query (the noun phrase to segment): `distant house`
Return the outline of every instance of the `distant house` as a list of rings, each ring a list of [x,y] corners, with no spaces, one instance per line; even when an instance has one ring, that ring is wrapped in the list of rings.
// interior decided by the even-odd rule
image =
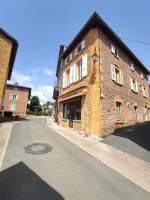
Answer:
[[[26,115],[28,99],[29,101],[31,94],[31,88],[23,86],[21,86],[17,84],[7,84],[6,87],[4,99],[3,108],[4,112],[4,116],[14,116],[18,115],[20,116],[24,116]]]
[[[0,116],[2,113],[2,108],[4,96],[5,88],[7,79],[8,80],[10,80],[16,55],[18,46],[18,44],[17,40],[10,35],[4,30],[1,27],[0,29]]]
[[[101,136],[114,131],[118,127],[127,126],[132,124],[150,119],[150,105],[149,94],[148,75],[150,75],[149,71],[118,36],[113,31],[96,12],[95,12],[67,47],[61,46],[59,53],[57,69],[56,74],[57,78],[57,82],[55,86],[53,96],[56,101],[56,121],[62,126],[72,128],[79,131],[82,131],[88,134]]]

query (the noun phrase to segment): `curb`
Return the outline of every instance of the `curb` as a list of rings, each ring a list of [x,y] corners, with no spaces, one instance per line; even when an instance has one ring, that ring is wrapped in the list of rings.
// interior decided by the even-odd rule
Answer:
[[[49,128],[68,140],[92,156],[114,170],[115,171],[131,181],[143,189],[148,192],[150,192],[150,181],[149,177],[150,171],[150,163],[146,162],[126,153],[103,143],[97,141],[93,141],[87,138],[84,138],[80,135],[75,132],[68,130],[69,134],[67,134],[66,128],[62,127],[59,126],[55,124],[51,125],[47,124]]]
[[[12,129],[14,124],[10,123],[9,123],[2,125],[2,127],[0,129],[2,129],[2,131],[4,132],[0,133],[0,138],[2,133],[3,136],[6,135],[6,137],[4,137],[4,145],[3,145],[1,149],[0,147],[0,171],[2,166],[2,165],[6,151],[10,137]],[[4,133],[5,131],[5,135]]]

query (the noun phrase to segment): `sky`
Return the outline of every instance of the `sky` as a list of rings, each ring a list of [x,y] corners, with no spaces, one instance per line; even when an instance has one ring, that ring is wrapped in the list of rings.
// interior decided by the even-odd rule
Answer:
[[[52,100],[53,89],[56,78],[55,76],[59,47],[61,44],[68,45],[95,10],[106,22],[123,40],[134,53],[144,64],[150,71],[150,44],[146,44],[136,43],[125,40],[128,39],[150,43],[150,14],[149,10],[150,6],[150,0],[144,0],[140,1],[134,0],[127,0],[125,1],[115,0],[43,0],[0,0],[0,26],[17,39],[19,43],[19,46],[16,59],[13,70],[11,81],[12,83],[17,82],[22,85],[28,86],[32,87],[32,95],[38,95],[42,104],[49,100]]]

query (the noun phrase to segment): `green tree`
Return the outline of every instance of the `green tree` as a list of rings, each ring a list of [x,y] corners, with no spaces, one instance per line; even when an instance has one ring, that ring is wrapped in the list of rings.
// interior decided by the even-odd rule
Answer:
[[[37,96],[33,96],[31,99],[29,107],[30,111],[39,112],[43,109],[42,108],[40,104],[39,97]]]

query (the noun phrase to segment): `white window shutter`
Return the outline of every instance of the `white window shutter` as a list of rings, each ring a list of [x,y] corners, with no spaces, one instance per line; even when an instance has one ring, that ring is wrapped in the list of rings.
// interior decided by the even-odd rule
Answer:
[[[146,87],[146,97],[149,98],[149,91]]]
[[[123,73],[124,72],[120,71],[120,84],[124,85],[123,84]]]
[[[84,49],[85,47],[85,40],[81,42],[81,49]]]
[[[130,82],[131,90],[133,90],[133,80],[130,76]]]
[[[111,76],[112,80],[115,80],[116,82],[116,77],[115,66],[113,65],[111,65]]]
[[[10,95],[9,99],[12,100],[12,95]]]
[[[136,91],[138,94],[138,82],[136,80]]]
[[[144,97],[144,86],[142,84],[142,93]]]
[[[76,80],[76,64],[74,64],[73,67],[73,82],[77,81]]]
[[[72,81],[72,65],[70,68],[69,78],[69,82],[71,85]]]
[[[134,65],[135,64],[131,63],[131,70],[134,71]]]
[[[70,57],[70,60],[72,60],[72,52],[69,57]]]
[[[114,55],[115,53],[115,48],[112,44],[111,46],[111,51]]]
[[[75,51],[75,57],[78,53],[78,48],[76,48]]]
[[[66,87],[66,72],[64,72],[63,75],[63,87]]]
[[[87,63],[88,65],[87,60],[87,54],[85,54],[82,58],[82,77],[86,76],[87,74]]]

